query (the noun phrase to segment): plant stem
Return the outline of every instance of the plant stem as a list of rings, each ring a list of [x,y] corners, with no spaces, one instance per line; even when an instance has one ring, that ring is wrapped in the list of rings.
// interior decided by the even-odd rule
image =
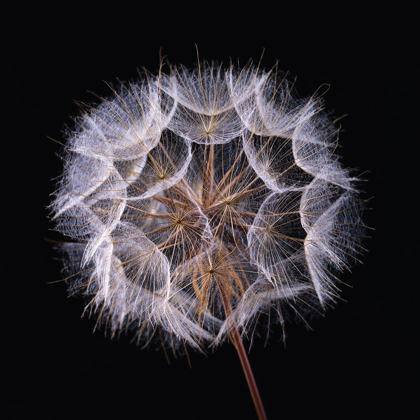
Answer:
[[[259,420],[268,420],[265,411],[258,389],[247,354],[243,344],[243,342],[236,323],[233,321],[230,327],[229,335],[238,354],[247,382]],[[232,314],[232,308],[226,292],[220,283],[216,283],[218,287],[225,311],[227,317]],[[234,273],[233,278],[237,277]]]
[[[236,325],[233,325],[231,330],[232,334],[232,339],[235,347],[238,353],[239,357],[248,385],[254,404],[259,420],[267,420],[266,414],[257,386],[251,367],[249,361],[248,357],[243,344],[242,339]]]

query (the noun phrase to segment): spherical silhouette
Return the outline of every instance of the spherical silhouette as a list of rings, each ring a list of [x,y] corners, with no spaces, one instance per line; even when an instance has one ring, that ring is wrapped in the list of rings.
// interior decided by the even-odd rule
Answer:
[[[131,328],[140,341],[149,342],[155,334],[166,344],[176,347],[184,343],[201,350],[221,344],[235,327],[250,338],[259,324],[278,322],[283,326],[288,316],[294,313],[303,317],[313,310],[322,311],[336,300],[339,294],[337,274],[346,268],[359,251],[363,226],[359,201],[353,178],[342,166],[336,153],[338,130],[324,111],[321,97],[316,95],[306,99],[296,99],[290,84],[278,70],[263,71],[251,64],[241,69],[232,65],[227,68],[213,64],[200,64],[194,71],[181,66],[171,68],[170,74],[146,75],[138,82],[119,85],[110,97],[94,107],[87,107],[76,120],[75,129],[68,133],[63,172],[52,207],[57,229],[71,239],[63,246],[71,293],[81,293],[88,297],[86,309],[114,334]]]

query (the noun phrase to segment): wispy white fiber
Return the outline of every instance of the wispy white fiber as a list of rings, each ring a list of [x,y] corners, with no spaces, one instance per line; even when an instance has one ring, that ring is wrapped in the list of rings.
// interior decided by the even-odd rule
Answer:
[[[179,346],[184,343],[201,350],[221,344],[236,327],[249,338],[269,321],[284,327],[290,316],[302,317],[314,310],[323,311],[339,297],[338,276],[361,251],[360,238],[363,232],[360,203],[354,177],[342,166],[336,153],[339,131],[324,111],[321,95],[317,94],[305,99],[295,99],[293,84],[275,67],[267,72],[251,64],[243,68],[202,63],[197,68],[173,67],[168,74],[148,75],[137,83],[121,84],[95,107],[84,106],[84,113],[75,120],[74,130],[68,133],[63,172],[51,207],[57,230],[70,239],[62,248],[67,252],[65,268],[69,273],[70,292],[85,294],[88,299],[86,311],[98,316],[98,325],[105,325],[113,335],[130,329],[145,345],[159,336],[166,345]]]

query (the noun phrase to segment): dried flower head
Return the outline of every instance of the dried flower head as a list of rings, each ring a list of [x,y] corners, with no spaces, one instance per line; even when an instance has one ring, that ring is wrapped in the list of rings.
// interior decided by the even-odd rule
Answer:
[[[84,294],[90,298],[87,306],[112,333],[133,328],[138,339],[149,342],[158,328],[164,343],[173,346],[186,343],[195,348],[202,349],[221,344],[234,330],[251,337],[260,319],[276,321],[283,325],[288,313],[302,314],[315,310],[322,310],[335,301],[339,294],[337,273],[348,267],[349,259],[358,255],[362,225],[359,202],[352,177],[342,166],[336,154],[338,130],[324,111],[320,94],[300,101],[293,96],[291,84],[275,68],[266,72],[252,65],[241,68],[202,64],[192,71],[182,66],[172,68],[169,74],[147,75],[138,83],[122,84],[96,107],[88,107],[76,121],[76,129],[68,134],[64,171],[52,207],[58,230],[74,240],[63,245],[68,254],[66,266],[74,275],[69,279],[71,291]]]

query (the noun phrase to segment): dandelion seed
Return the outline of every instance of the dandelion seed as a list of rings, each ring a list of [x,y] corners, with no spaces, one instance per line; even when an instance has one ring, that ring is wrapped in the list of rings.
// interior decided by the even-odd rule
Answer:
[[[305,100],[295,100],[290,85],[276,68],[267,73],[252,65],[239,69],[232,65],[226,69],[215,65],[201,64],[192,72],[184,67],[172,68],[169,75],[148,76],[137,84],[123,85],[95,108],[89,108],[77,119],[75,131],[69,133],[63,173],[51,207],[58,230],[73,240],[63,246],[68,254],[66,266],[72,274],[69,288],[90,298],[87,307],[114,335],[124,330],[133,329],[139,342],[149,343],[158,328],[164,345],[180,348],[187,345],[202,352],[230,339],[237,348],[260,419],[265,415],[242,342],[243,335],[251,339],[262,314],[268,314],[284,328],[288,312],[307,312],[309,308],[324,309],[338,298],[337,274],[347,268],[360,251],[360,240],[363,229],[358,193],[348,171],[342,167],[335,153],[338,131],[324,114],[321,97],[315,95]]]

